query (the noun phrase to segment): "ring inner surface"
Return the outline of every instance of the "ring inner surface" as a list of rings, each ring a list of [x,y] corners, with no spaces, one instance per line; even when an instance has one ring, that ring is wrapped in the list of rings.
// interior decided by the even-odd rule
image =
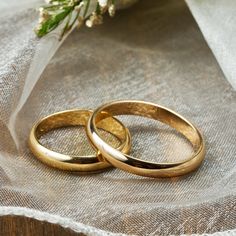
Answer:
[[[78,126],[85,126],[89,118],[93,111],[85,110],[72,110],[56,113],[45,118],[38,124],[35,130],[35,135],[41,146],[43,144],[39,140],[43,135],[53,130],[58,129],[63,127]],[[113,118],[109,117],[105,119],[98,123],[98,127],[101,131],[98,132],[105,138],[106,137],[105,133],[109,133],[113,139],[108,141],[112,146],[119,149],[123,148],[126,141],[126,130],[124,126],[117,120]],[[84,156],[78,155],[70,155],[71,159],[66,158],[66,162],[71,163],[76,163],[87,164],[91,163],[98,162],[98,156],[94,155],[88,155]],[[104,130],[106,132],[100,132]],[[69,156],[65,154],[67,157]]]

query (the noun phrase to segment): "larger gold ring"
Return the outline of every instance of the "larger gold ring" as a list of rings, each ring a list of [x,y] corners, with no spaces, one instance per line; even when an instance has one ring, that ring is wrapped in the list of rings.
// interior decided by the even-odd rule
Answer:
[[[71,171],[88,172],[92,172],[101,170],[112,166],[108,163],[99,161],[98,155],[99,157],[100,153],[98,151],[97,156],[92,155],[90,156],[74,156],[58,153],[54,151],[50,150],[44,146],[39,142],[39,138],[44,134],[48,132],[53,129],[68,126],[78,126],[80,125],[85,126],[89,118],[93,111],[87,110],[82,110],[74,109],[55,113],[44,118],[34,125],[31,130],[29,138],[29,146],[33,154],[40,160],[44,163],[48,165],[59,169]],[[99,128],[110,133],[118,139],[120,143],[120,146],[116,148],[124,153],[128,153],[130,149],[131,145],[131,139],[130,134],[128,129],[126,129],[120,121],[114,118],[107,118],[99,123]]]
[[[149,177],[170,177],[179,176],[190,172],[196,169],[202,161],[205,155],[205,146],[203,137],[197,128],[183,117],[167,108],[151,103],[140,101],[124,100],[126,101],[119,101],[111,102],[101,106],[95,110],[93,114],[90,118],[87,125],[87,134],[91,142],[101,153],[106,160],[114,166],[123,170],[139,175]],[[134,115],[148,117],[162,122],[174,128],[186,137],[191,143],[195,153],[188,159],[182,162],[168,163],[157,163],[144,161],[122,153],[112,147],[103,140],[99,134],[97,128],[97,123],[106,118],[111,116],[115,116],[118,115]]]

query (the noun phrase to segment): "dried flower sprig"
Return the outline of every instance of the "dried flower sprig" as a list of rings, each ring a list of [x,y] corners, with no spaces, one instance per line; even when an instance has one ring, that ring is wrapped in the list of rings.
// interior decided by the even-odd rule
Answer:
[[[40,7],[39,10],[40,16],[39,20],[39,24],[36,28],[35,31],[38,37],[41,37],[47,34],[59,26],[62,22],[66,21],[63,29],[61,34],[61,38],[68,32],[69,32],[76,23],[79,27],[85,22],[86,26],[90,27],[103,23],[103,18],[102,16],[107,10],[110,16],[114,16],[115,12],[115,0],[96,0],[96,6],[93,12],[89,15],[87,15],[90,4],[90,0],[46,0],[47,5]]]

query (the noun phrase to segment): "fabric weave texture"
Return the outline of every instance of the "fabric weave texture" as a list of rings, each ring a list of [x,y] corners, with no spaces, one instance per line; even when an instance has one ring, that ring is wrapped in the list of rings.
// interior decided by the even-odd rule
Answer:
[[[32,30],[37,23],[37,14],[34,9],[41,1],[14,1],[8,4],[0,3],[4,13],[0,18],[0,127],[1,131],[0,150],[0,215],[15,214],[28,216],[57,223],[88,235],[187,235],[192,234],[235,235],[236,215],[236,144],[236,92],[225,77],[184,1],[166,0],[156,1],[152,0],[140,1],[131,8],[118,12],[115,18],[106,17],[103,25],[92,29],[85,28],[72,32],[51,60],[60,44],[57,40],[59,30],[41,39],[37,39]],[[200,128],[206,140],[207,151],[205,161],[197,171],[186,176],[168,179],[153,179],[132,175],[117,169],[111,169],[94,175],[81,175],[64,172],[46,166],[36,159],[30,152],[27,145],[28,134],[34,122],[47,115],[62,110],[76,108],[93,109],[105,102],[118,99],[138,99],[153,102],[171,108],[190,120]],[[148,160],[171,161],[187,157],[192,153],[189,144],[173,130],[159,123],[141,117],[119,117],[130,130],[132,135],[132,155]],[[44,142],[48,146],[63,152],[81,153],[81,149],[88,152],[85,134],[79,129],[62,129],[46,135]],[[20,5],[13,12],[10,8],[11,4]]]

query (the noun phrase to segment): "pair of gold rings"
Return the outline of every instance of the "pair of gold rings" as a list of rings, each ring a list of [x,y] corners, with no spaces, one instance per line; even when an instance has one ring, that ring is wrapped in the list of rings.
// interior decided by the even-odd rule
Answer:
[[[30,133],[29,142],[29,146],[34,155],[43,162],[50,166],[63,170],[85,172],[93,172],[113,166],[134,174],[149,177],[173,177],[186,174],[194,170],[200,165],[204,158],[205,154],[205,146],[203,136],[197,128],[183,117],[169,109],[156,104],[142,101],[126,100],[121,101],[116,101],[108,103],[99,107],[95,111],[87,110],[80,110],[76,109],[59,112],[48,116],[44,118],[34,125]],[[180,162],[164,163],[149,162],[130,156],[129,154],[131,146],[131,136],[129,130],[118,120],[113,117],[118,115],[131,115],[147,117],[164,123],[175,129],[187,138],[192,145],[194,152],[192,156],[185,160]],[[51,130],[67,126],[81,126],[85,126],[87,135],[90,142],[97,152],[97,156],[74,156],[58,153],[48,149],[39,142],[40,137]],[[115,147],[103,139],[99,129],[109,132],[119,140],[119,146]]]

